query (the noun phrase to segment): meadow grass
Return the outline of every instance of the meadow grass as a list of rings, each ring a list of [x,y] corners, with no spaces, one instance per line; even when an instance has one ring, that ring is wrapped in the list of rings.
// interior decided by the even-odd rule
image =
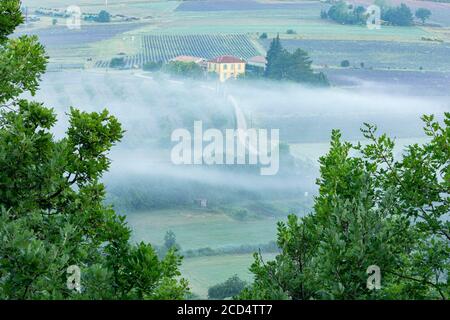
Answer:
[[[250,282],[252,281],[253,277],[249,269],[254,260],[252,254],[237,254],[233,255],[229,255],[189,258],[184,260],[181,268],[182,276],[188,279],[192,293],[196,294],[201,298],[207,298],[207,294],[208,288],[216,284],[224,281],[235,274],[236,274],[243,280]],[[263,259],[266,261],[273,260],[276,254],[263,254]]]
[[[133,231],[133,240],[138,241],[145,241],[155,244],[161,245],[166,231],[170,230],[174,231],[178,242],[184,250],[206,247],[217,248],[228,246],[238,246],[244,244],[262,244],[276,239],[276,223],[278,219],[268,218],[246,221],[237,221],[222,213],[205,210],[168,209],[150,212],[131,213],[127,215],[127,220]],[[182,276],[188,279],[192,292],[202,298],[207,298],[207,291],[210,286],[224,281],[236,273],[242,280],[251,281],[252,276],[248,269],[253,261],[252,254],[228,254],[226,255],[197,257],[183,259],[181,270]],[[265,259],[273,259],[274,254],[264,254]]]
[[[255,245],[269,242],[275,240],[276,236],[276,222],[282,218],[267,217],[245,221],[235,220],[229,216],[220,212],[186,209],[168,209],[156,211],[133,213],[127,215],[127,220],[133,229],[133,237],[135,241],[144,241],[159,245],[163,243],[164,235],[168,230],[172,230],[175,234],[178,242],[181,246],[183,250],[195,249],[208,247],[217,248],[228,246],[239,246],[245,244]]]
[[[237,12],[233,11],[209,12],[175,12],[171,14],[169,20],[146,26],[136,31],[145,34],[151,33],[160,34],[185,34],[244,33],[260,34],[264,32],[268,33],[269,37],[273,37],[279,32],[283,38],[346,40],[374,40],[397,41],[419,41],[422,36],[429,36],[434,32],[430,29],[426,30],[418,27],[402,27],[384,26],[379,30],[371,30],[364,26],[350,25],[343,25],[319,19],[320,7],[316,8],[310,8],[305,12],[300,11],[270,10]],[[293,35],[285,34],[288,29],[294,30],[297,34]]]

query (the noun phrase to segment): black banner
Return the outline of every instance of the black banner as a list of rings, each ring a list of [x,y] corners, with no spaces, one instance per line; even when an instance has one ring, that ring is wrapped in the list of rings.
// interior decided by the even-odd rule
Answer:
[[[387,316],[391,315],[393,310],[401,313],[402,317],[425,315],[430,316],[434,313],[439,314],[447,314],[450,310],[450,303],[446,301],[224,301],[202,300],[193,300],[189,301],[4,301],[0,302],[1,315],[14,314],[15,318],[24,313],[47,318],[53,316],[63,320],[66,316],[75,317],[80,320],[97,314],[103,319],[107,316],[121,317],[133,319],[139,315],[139,319],[173,319],[177,320],[192,319],[198,320],[205,319],[256,319],[260,320],[271,319],[308,319],[322,316],[343,317],[349,318],[353,316],[359,319],[367,317],[378,318],[382,320]]]

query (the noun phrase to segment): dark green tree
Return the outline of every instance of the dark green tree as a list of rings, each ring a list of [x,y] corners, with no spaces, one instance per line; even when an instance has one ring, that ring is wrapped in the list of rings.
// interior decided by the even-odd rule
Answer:
[[[284,78],[295,82],[311,84],[316,85],[328,85],[328,81],[323,73],[315,73],[312,68],[312,61],[307,52],[301,49],[296,49],[292,54],[286,53],[286,58],[285,74]]]
[[[276,78],[274,79],[280,78],[279,73],[280,75],[280,66],[278,65],[280,62],[280,57],[283,53],[283,50],[279,36],[278,34],[277,37],[272,40],[271,44],[266,57],[267,61],[265,73],[265,76],[269,78]]]
[[[20,1],[8,0],[0,2],[0,240],[0,299],[182,299],[187,293],[187,282],[180,278],[179,266],[182,259],[172,250],[160,261],[151,245],[143,243],[135,245],[130,242],[131,231],[125,221],[125,217],[117,215],[111,207],[104,205],[105,188],[100,179],[110,166],[108,151],[123,137],[123,131],[118,121],[106,111],[89,113],[70,108],[69,123],[65,138],[56,139],[51,131],[57,120],[54,110],[46,107],[41,103],[22,99],[21,93],[35,94],[47,61],[43,46],[39,44],[36,37],[24,36],[17,39],[8,37],[23,20],[20,11]],[[68,266],[78,266],[81,271],[80,291],[74,291],[67,286]]]
[[[180,250],[180,247],[176,240],[176,236],[174,232],[170,230],[166,232],[164,239],[164,246],[166,250],[166,251],[170,251],[172,249]]]
[[[402,3],[400,6],[387,8],[386,9],[382,11],[382,19],[392,25],[399,26],[409,26],[413,25],[413,15],[410,8],[405,4]]]
[[[416,17],[422,21],[422,23],[425,23],[426,20],[430,18],[432,13],[431,12],[429,9],[424,8],[420,8],[416,10],[415,15]]]
[[[275,80],[284,80],[314,85],[323,86],[329,85],[327,78],[323,73],[315,73],[312,68],[312,62],[307,52],[301,49],[297,49],[292,54],[283,48],[280,41],[279,36],[272,41],[269,51],[267,54],[267,62],[265,76],[267,78]]]
[[[321,12],[321,18],[329,18],[339,23],[346,24],[364,24],[366,21],[365,12],[365,8],[361,6],[357,6],[355,9],[352,4],[350,6],[344,1],[340,1],[335,4],[331,6],[327,12]]]
[[[96,21],[102,23],[106,23],[110,22],[111,18],[111,17],[110,13],[104,10],[101,10],[98,15],[96,19]]]
[[[126,64],[124,57],[116,57],[112,59],[111,58],[110,65],[108,65],[112,68],[124,68]]]
[[[228,279],[224,282],[213,286],[208,289],[208,295],[209,299],[223,299],[236,296],[244,289],[247,284],[246,282],[240,279],[237,275],[234,275]]]
[[[341,61],[341,62],[340,66],[344,68],[348,68],[350,66],[350,62],[348,60],[345,60]]]

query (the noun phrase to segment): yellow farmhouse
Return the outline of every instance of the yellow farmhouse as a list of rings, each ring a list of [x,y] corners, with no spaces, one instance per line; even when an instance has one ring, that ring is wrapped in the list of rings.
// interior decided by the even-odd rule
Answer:
[[[236,57],[230,56],[222,56],[209,60],[207,64],[207,68],[208,72],[213,72],[218,74],[221,82],[223,82],[233,77],[235,80],[240,74],[245,74],[245,70],[246,62],[243,60]]]

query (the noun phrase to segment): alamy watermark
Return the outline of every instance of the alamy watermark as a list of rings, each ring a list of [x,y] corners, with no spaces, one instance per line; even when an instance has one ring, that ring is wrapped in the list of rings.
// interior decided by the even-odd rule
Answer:
[[[71,290],[75,291],[79,293],[81,292],[81,272],[80,268],[76,265],[72,265],[67,268],[66,273],[68,274],[67,281],[67,287],[70,291]]]
[[[381,9],[379,6],[375,5],[371,5],[367,8],[366,13],[367,18],[366,23],[367,27],[371,30],[381,29]]]
[[[372,265],[367,268],[366,273],[368,274],[367,283],[366,285],[368,290],[377,290],[381,289],[381,272],[380,268],[376,265]]]
[[[268,129],[226,129],[224,135],[221,130],[215,129],[211,129],[203,130],[203,125],[202,121],[195,121],[193,135],[186,129],[182,128],[174,130],[171,136],[172,142],[178,142],[172,149],[171,154],[171,160],[173,164],[178,165],[260,165],[260,175],[277,175],[279,168],[279,129],[270,129],[270,138]]]
[[[69,6],[66,10],[66,16],[67,14],[66,23],[67,28],[72,30],[75,29],[81,29],[81,21],[82,13],[80,7],[76,6],[72,5],[74,6]]]

